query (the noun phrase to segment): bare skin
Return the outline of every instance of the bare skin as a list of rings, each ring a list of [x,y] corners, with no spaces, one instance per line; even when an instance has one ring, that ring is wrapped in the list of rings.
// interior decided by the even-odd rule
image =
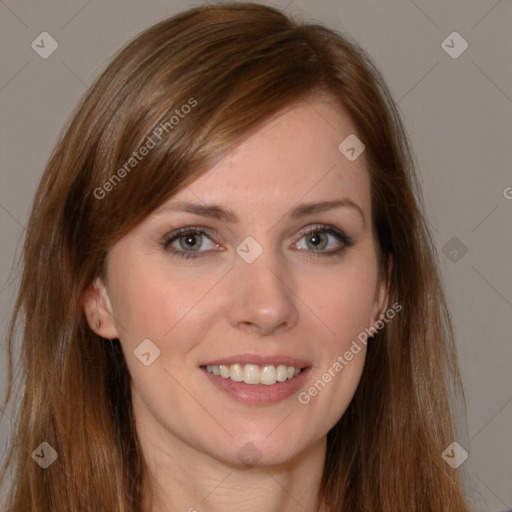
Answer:
[[[231,222],[167,209],[152,214],[115,244],[108,256],[105,282],[96,279],[83,302],[91,328],[104,338],[119,338],[133,379],[132,393],[137,428],[152,479],[146,494],[148,512],[203,511],[215,512],[323,510],[318,495],[326,448],[326,435],[347,409],[360,380],[365,356],[364,348],[306,404],[299,402],[297,393],[269,405],[250,404],[237,400],[212,384],[202,364],[242,354],[297,357],[310,364],[301,391],[308,390],[351,345],[361,331],[374,325],[388,305],[386,287],[379,275],[371,222],[370,182],[364,155],[351,162],[338,150],[339,143],[356,130],[347,115],[328,97],[317,96],[286,109],[256,132],[207,173],[169,199],[168,206],[181,202],[216,205],[233,210],[240,222]],[[293,219],[287,214],[299,205],[344,199],[346,204]],[[146,367],[133,352],[147,338],[161,351],[159,357]],[[250,235],[264,251],[249,264],[235,250]],[[207,234],[179,234],[165,249],[162,239],[177,228],[204,227]],[[250,467],[239,457],[250,443],[257,449],[257,466]],[[344,232],[350,239],[348,243],[326,229]],[[173,254],[190,252],[199,257],[186,259]]]

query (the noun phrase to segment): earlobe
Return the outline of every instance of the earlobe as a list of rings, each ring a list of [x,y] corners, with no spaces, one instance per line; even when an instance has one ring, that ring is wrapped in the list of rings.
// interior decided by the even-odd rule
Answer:
[[[115,339],[119,337],[115,324],[109,296],[104,284],[98,276],[94,281],[89,284],[84,293],[82,301],[84,312],[86,316],[88,324],[92,331],[104,338],[111,339]]]

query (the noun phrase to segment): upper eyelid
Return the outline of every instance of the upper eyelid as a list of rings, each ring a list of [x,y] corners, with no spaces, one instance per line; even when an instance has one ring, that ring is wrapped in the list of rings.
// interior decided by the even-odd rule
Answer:
[[[195,226],[186,226],[182,228],[178,228],[164,235],[163,240],[172,240],[180,237],[185,235],[189,233],[193,233],[198,232],[207,236],[214,241],[217,236],[216,234],[213,234],[215,230],[204,226]]]

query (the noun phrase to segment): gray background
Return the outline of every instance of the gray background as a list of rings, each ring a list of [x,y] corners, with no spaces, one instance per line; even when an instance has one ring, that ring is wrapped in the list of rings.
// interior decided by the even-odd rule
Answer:
[[[412,142],[423,181],[425,201],[440,258],[447,293],[453,316],[468,407],[468,438],[458,440],[470,455],[458,471],[464,471],[475,510],[500,511],[512,508],[512,399],[510,319],[512,313],[511,230],[512,192],[512,130],[512,1],[429,1],[282,0],[269,2],[305,19],[315,19],[352,35],[371,55],[387,81],[399,107]],[[0,229],[0,326],[3,333],[12,307],[18,281],[11,265],[19,252],[32,197],[51,150],[74,106],[115,51],[135,35],[162,18],[201,3],[180,1],[121,1],[7,0],[0,2],[1,74],[0,80],[1,146]],[[49,32],[60,46],[48,59],[43,59],[30,47],[33,40],[42,32]],[[468,49],[454,60],[440,45],[455,30],[468,42]],[[13,421],[6,416],[0,424],[0,445],[5,451],[7,435],[13,429]],[[0,370],[5,381],[5,359],[2,351]]]

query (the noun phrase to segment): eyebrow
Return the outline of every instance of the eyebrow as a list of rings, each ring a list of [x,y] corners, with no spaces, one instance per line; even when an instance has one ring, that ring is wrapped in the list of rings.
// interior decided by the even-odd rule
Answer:
[[[167,204],[156,210],[156,215],[172,212],[182,212],[189,213],[217,220],[228,223],[239,223],[239,219],[237,215],[233,210],[214,204],[199,204],[184,202],[174,202]],[[314,214],[338,208],[348,208],[357,211],[361,217],[364,225],[366,224],[366,218],[360,206],[349,198],[342,199],[300,204],[289,211],[284,217],[291,220],[296,220]]]

